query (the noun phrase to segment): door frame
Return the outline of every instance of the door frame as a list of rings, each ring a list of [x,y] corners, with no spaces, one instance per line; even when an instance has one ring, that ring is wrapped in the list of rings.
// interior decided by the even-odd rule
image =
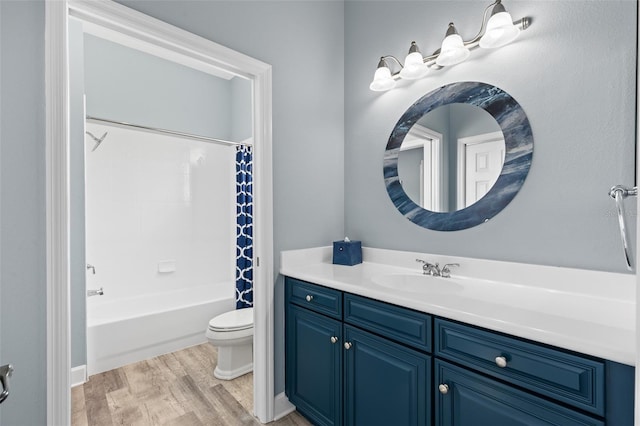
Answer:
[[[254,186],[254,413],[261,422],[266,423],[274,419],[274,378],[273,295],[274,281],[273,256],[272,127],[272,69],[270,65],[111,1],[56,0],[45,2],[45,24],[46,164],[46,228],[47,360],[47,424],[56,425],[70,424],[70,289],[69,266],[70,257],[69,180],[69,120],[68,20],[70,15],[134,37],[144,42],[251,79],[253,83],[254,176]]]
[[[401,146],[400,151],[404,151],[419,148],[423,148],[423,166],[421,172],[421,195],[420,205],[425,208],[425,200],[429,200],[429,206],[428,210],[440,211],[445,202],[442,180],[442,174],[444,170],[442,152],[443,154],[443,134],[416,123],[408,132]],[[424,181],[424,176],[429,176],[429,186]]]

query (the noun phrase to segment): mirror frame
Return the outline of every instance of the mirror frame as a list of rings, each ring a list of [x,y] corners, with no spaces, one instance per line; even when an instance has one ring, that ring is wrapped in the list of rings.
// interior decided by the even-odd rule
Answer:
[[[395,207],[410,221],[424,228],[441,231],[452,231],[466,229],[488,221],[505,208],[520,190],[528,174],[531,165],[533,153],[533,135],[527,116],[519,104],[507,93],[498,87],[480,82],[458,82],[443,86],[428,93],[408,108],[398,121],[391,134],[385,151],[383,171],[386,189]],[[505,142],[505,159],[500,175],[491,189],[479,200],[466,208],[452,212],[434,212],[423,208],[410,199],[402,187],[398,175],[398,157],[403,140],[413,125],[427,113],[439,107],[454,103],[470,104],[484,109],[497,121],[503,133]]]

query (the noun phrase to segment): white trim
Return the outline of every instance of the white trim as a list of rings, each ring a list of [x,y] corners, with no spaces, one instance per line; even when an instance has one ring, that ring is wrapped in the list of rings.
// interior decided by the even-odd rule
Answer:
[[[423,160],[421,169],[420,184],[420,205],[430,210],[441,211],[445,201],[444,196],[446,192],[442,190],[443,184],[443,160],[442,156],[444,140],[442,134],[419,124],[415,124],[406,135],[400,148],[400,152],[413,149],[423,148]],[[430,176],[430,185],[424,185],[424,176]],[[424,202],[424,200],[431,200],[427,206]]]
[[[443,184],[444,180],[443,175],[445,172],[443,154],[442,156],[444,140],[442,134],[431,130],[431,149],[430,156],[428,159],[426,149],[424,153],[424,164],[430,165],[430,169],[425,170],[425,175],[428,174],[431,176],[431,187],[424,190],[430,189],[430,193],[425,193],[425,199],[430,195],[431,203],[431,210],[438,211],[442,211],[445,202],[444,198],[445,192],[443,189]]]
[[[293,404],[291,404],[284,392],[277,394],[275,400],[275,405],[274,422],[284,417],[297,409]]]
[[[80,365],[82,366],[73,367],[71,370],[71,387],[79,386],[87,382],[87,365]]]
[[[494,141],[500,139],[504,140],[504,134],[500,131],[496,131],[472,136],[459,138],[457,141],[457,185],[456,192],[457,196],[456,205],[457,210],[465,208],[466,200],[466,150],[467,146],[479,144]]]
[[[268,67],[254,79],[254,170],[256,178],[254,182],[254,266],[254,413],[263,424],[273,420],[274,410],[274,318],[273,223],[272,152],[272,80],[271,67]]]
[[[70,296],[69,262],[69,113],[67,23],[67,10],[65,1],[45,2],[45,82],[46,104],[46,249],[47,268],[46,273],[47,313],[47,425],[63,425],[70,424]]]
[[[117,31],[114,31],[87,21],[81,21],[83,24],[83,32],[91,35],[100,38],[149,54],[180,64],[223,79],[228,80],[233,78],[235,74],[226,72],[218,67],[211,66],[198,60],[193,60],[180,54],[177,54],[153,44],[144,42],[136,38],[125,35]]]
[[[255,307],[254,332],[254,414],[264,424],[273,419],[274,407],[273,298],[274,281],[273,260],[272,139],[272,81],[271,66],[262,62],[113,2],[105,1],[60,0],[46,2],[46,66],[45,77],[47,96],[46,110],[47,124],[47,341],[47,423],[51,425],[70,424],[70,380],[69,255],[68,125],[69,121],[68,88],[67,27],[69,15],[81,19],[206,64],[253,80],[254,100],[255,176],[254,197],[256,232],[254,236],[254,262],[259,257],[261,261],[254,274],[254,303]]]

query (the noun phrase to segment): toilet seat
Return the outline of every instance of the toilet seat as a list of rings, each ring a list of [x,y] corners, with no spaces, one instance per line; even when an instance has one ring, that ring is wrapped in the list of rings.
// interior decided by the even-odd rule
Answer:
[[[227,332],[247,330],[253,328],[253,308],[246,308],[242,309],[239,309],[221,314],[210,320],[208,330],[216,332]]]

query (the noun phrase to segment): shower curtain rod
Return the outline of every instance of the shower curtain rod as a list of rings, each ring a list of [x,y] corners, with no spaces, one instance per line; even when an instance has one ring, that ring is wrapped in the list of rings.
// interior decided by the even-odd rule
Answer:
[[[88,120],[100,122],[139,129],[165,134],[193,139],[213,143],[238,146],[249,145],[245,143],[229,141],[220,139],[197,135],[181,132],[164,129],[145,126],[129,123],[94,117],[87,115],[86,118]]]

